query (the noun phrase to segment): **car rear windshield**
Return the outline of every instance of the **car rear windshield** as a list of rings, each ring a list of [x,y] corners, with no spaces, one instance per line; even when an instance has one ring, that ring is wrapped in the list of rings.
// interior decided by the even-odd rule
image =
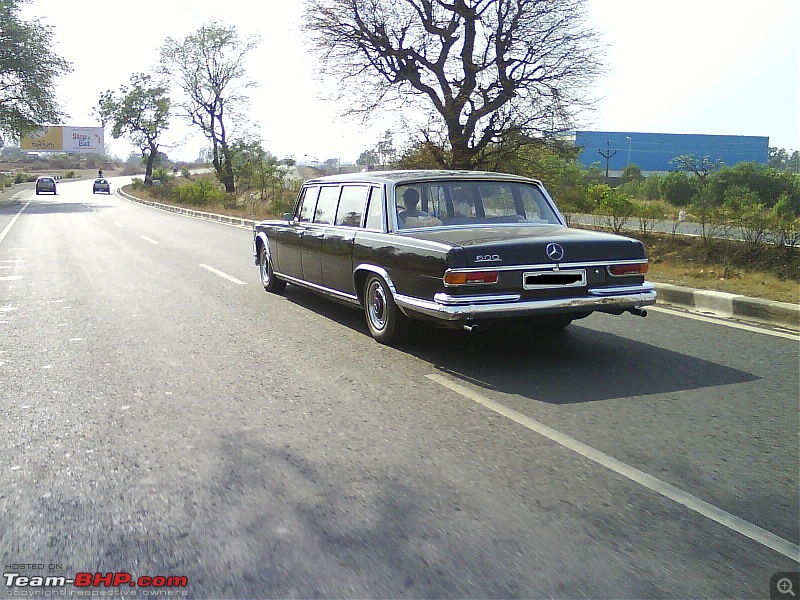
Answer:
[[[427,182],[396,186],[395,195],[399,227],[405,228],[447,225],[498,224],[528,223],[533,224],[560,224],[559,220],[539,187],[535,185],[517,182],[471,181],[449,181]],[[415,198],[419,198],[417,204],[413,206]]]

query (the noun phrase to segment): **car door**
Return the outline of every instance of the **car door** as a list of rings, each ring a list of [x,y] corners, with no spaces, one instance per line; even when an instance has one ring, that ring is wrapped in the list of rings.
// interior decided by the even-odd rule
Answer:
[[[353,245],[356,234],[362,227],[365,212],[371,186],[354,184],[344,184],[341,190],[333,226],[327,228],[324,235],[321,254],[323,283],[328,288],[355,297],[356,293],[353,280],[353,265],[352,261]]]
[[[276,227],[270,235],[273,267],[277,273],[303,280],[302,257],[302,241],[307,227],[310,223],[316,209],[320,187],[314,185],[305,187],[301,192],[293,218],[287,225]]]
[[[324,285],[322,265],[323,242],[326,230],[333,225],[341,187],[341,185],[324,185],[320,187],[319,195],[311,223],[305,224],[301,245],[301,254],[303,277],[305,281],[322,286]]]

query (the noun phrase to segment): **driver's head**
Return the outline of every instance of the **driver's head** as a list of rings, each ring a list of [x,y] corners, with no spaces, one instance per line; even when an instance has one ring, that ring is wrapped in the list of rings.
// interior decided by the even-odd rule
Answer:
[[[416,189],[410,188],[403,193],[403,198],[405,205],[406,209],[411,209],[416,208],[419,201],[419,194]]]

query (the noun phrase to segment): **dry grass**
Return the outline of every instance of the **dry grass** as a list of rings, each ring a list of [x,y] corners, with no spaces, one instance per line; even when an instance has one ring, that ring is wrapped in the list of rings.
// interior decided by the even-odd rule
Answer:
[[[800,302],[800,285],[793,281],[780,279],[771,274],[757,271],[732,270],[721,265],[712,264],[702,267],[681,265],[668,261],[655,261],[652,255],[648,279],[655,282],[674,284],[693,288],[713,290],[739,294],[751,297],[795,303]]]
[[[742,242],[704,241],[699,238],[661,234],[650,234],[642,236],[625,232],[642,240],[646,245],[650,262],[649,279],[654,282],[669,283],[694,288],[721,291],[772,300],[795,303],[800,302],[800,257],[796,248],[792,251],[773,246],[753,247]]]

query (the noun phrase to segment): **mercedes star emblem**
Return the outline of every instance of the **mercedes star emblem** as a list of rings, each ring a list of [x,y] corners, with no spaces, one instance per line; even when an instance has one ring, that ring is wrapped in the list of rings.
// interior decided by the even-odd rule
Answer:
[[[546,248],[546,253],[551,260],[557,261],[561,261],[564,256],[564,250],[562,246],[556,243],[549,243]]]

